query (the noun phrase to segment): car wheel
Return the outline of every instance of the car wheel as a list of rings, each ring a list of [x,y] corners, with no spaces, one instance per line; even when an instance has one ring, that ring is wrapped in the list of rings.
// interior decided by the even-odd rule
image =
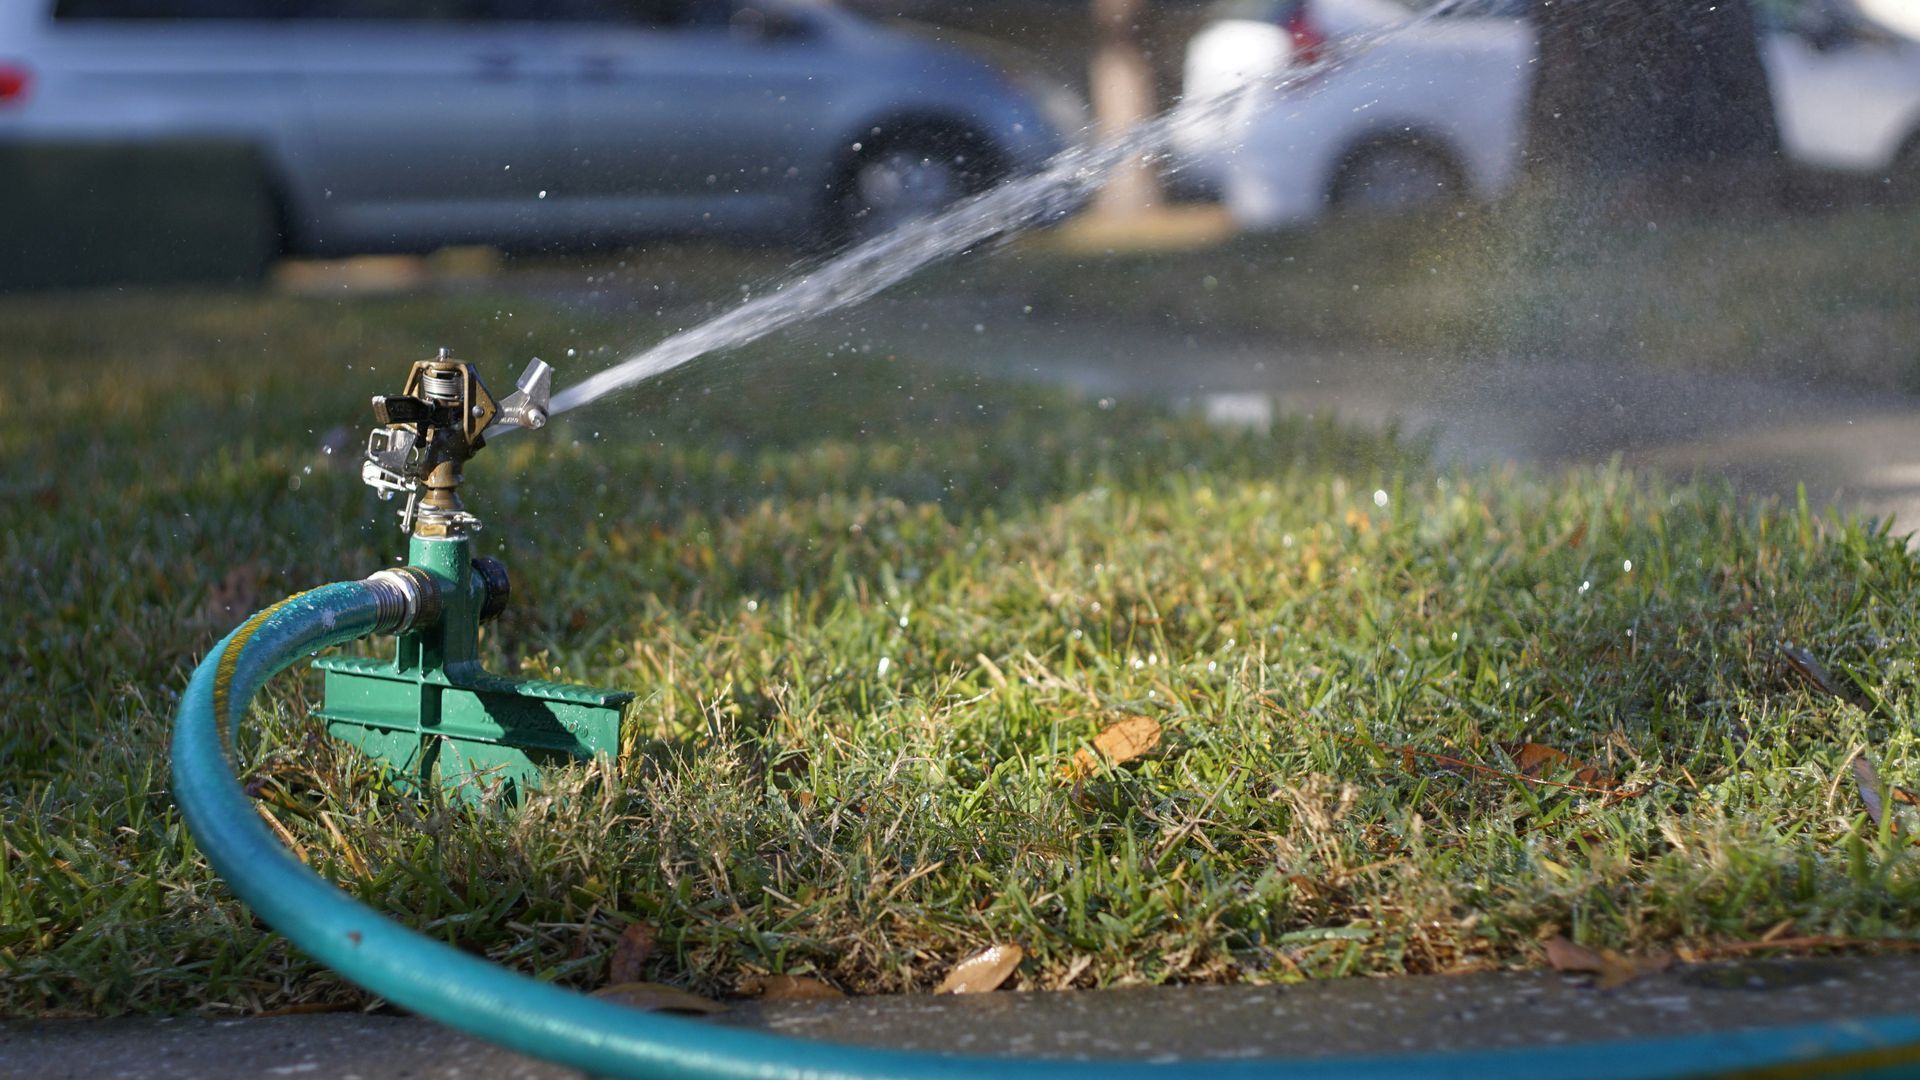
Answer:
[[[1001,174],[993,155],[973,137],[928,131],[907,134],[862,148],[848,164],[837,186],[829,216],[831,241],[844,244],[857,243],[888,233],[911,221],[934,214],[962,198],[988,188]]]
[[[1416,142],[1399,141],[1368,144],[1348,155],[1337,174],[1328,197],[1335,207],[1372,212],[1398,212],[1458,197],[1464,189],[1459,171],[1442,152]]]

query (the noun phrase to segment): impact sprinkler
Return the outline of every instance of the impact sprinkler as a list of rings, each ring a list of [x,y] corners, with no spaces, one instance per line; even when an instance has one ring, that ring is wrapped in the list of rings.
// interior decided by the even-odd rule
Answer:
[[[511,591],[507,569],[496,557],[471,555],[472,538],[481,522],[463,506],[459,492],[465,463],[485,445],[489,427],[538,429],[546,424],[552,369],[537,358],[525,369],[513,394],[496,401],[472,364],[456,360],[443,348],[436,358],[414,363],[400,395],[376,397],[362,478],[384,498],[405,497],[399,520],[409,539],[408,565],[378,572],[365,581],[383,607],[378,623],[398,635],[391,660],[324,656],[314,665],[325,673],[322,716],[330,734],[383,761],[403,789],[441,789],[470,799],[497,784],[511,797],[536,784],[540,766],[617,754],[622,715],[632,693],[500,676],[485,671],[477,658],[479,627],[505,611]]]

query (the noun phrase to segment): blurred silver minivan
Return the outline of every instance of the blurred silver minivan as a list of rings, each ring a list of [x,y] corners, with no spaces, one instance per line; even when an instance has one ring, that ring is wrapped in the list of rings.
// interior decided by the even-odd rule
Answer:
[[[694,234],[831,242],[878,232],[1010,174],[1032,169],[1060,149],[1071,106],[1048,87],[934,41],[807,0],[0,0],[0,142],[242,140],[258,148],[289,250],[319,253],[406,251],[467,242],[536,247]]]

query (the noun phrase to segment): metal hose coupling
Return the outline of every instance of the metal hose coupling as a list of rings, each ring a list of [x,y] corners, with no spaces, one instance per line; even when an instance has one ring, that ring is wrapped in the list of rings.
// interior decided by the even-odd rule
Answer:
[[[442,611],[442,603],[438,584],[431,573],[414,565],[379,570],[361,582],[372,592],[376,605],[375,625],[370,632],[377,634],[398,633],[432,626],[439,621]]]

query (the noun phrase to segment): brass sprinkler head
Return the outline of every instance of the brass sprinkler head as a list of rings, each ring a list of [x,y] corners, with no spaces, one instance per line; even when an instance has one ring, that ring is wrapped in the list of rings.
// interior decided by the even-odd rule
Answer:
[[[494,399],[472,364],[455,360],[443,347],[435,358],[414,363],[400,395],[372,398],[376,426],[370,434],[361,478],[386,500],[403,493],[407,501],[400,515],[402,530],[421,537],[448,538],[468,535],[480,528],[480,520],[465,510],[458,493],[464,463],[486,445],[485,432],[494,424],[538,429],[546,424],[552,369],[536,357],[519,378],[516,391],[502,401]]]

